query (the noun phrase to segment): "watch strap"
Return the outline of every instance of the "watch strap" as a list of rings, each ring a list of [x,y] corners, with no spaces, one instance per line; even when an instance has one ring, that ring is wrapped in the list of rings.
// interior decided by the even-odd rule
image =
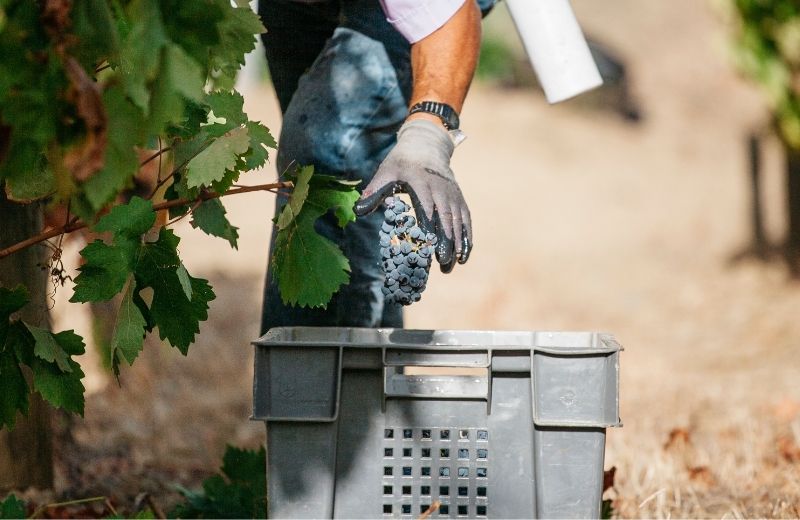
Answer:
[[[455,130],[459,128],[460,123],[458,114],[450,105],[433,101],[421,101],[410,108],[409,115],[420,112],[428,113],[436,116],[440,119],[447,130]]]

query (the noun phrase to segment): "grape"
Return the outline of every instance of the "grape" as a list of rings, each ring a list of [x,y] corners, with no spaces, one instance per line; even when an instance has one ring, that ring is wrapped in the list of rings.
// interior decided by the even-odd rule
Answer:
[[[425,233],[418,225],[417,219],[408,212],[413,208],[395,196],[384,199],[386,208],[380,232],[380,250],[383,260],[382,264],[385,276],[382,291],[387,303],[406,305],[419,301],[426,285],[436,240],[435,234]]]

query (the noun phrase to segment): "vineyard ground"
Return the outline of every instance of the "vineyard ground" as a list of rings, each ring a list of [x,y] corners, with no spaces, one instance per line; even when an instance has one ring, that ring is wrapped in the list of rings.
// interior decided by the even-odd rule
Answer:
[[[757,94],[734,76],[726,61],[724,28],[708,3],[689,0],[658,2],[580,0],[575,3],[588,32],[624,55],[645,120],[635,127],[604,113],[569,106],[549,108],[537,93],[475,87],[462,118],[469,139],[458,150],[453,165],[474,215],[476,247],[470,262],[449,275],[434,274],[422,301],[408,311],[408,326],[419,328],[602,330],[614,332],[626,348],[622,358],[622,429],[609,430],[606,467],[617,467],[615,487],[607,493],[620,517],[800,517],[800,380],[798,372],[800,285],[789,282],[781,265],[729,261],[747,242],[744,134],[765,117]],[[133,368],[124,371],[119,389],[86,358],[90,389],[85,420],[64,425],[58,465],[59,493],[75,497],[105,494],[128,506],[144,490],[166,509],[178,498],[170,484],[196,486],[218,466],[225,443],[255,447],[264,440],[263,425],[249,422],[252,354],[248,343],[257,333],[269,221],[274,203],[267,194],[247,194],[226,200],[232,221],[242,229],[238,252],[181,224],[183,255],[191,272],[210,277],[219,295],[188,359],[151,343]],[[778,154],[773,146],[767,150],[765,198],[770,235],[776,239],[781,233],[782,183]],[[250,114],[277,129],[279,114],[269,86],[246,84],[244,89]],[[87,328],[84,314],[56,315],[57,326]],[[253,173],[249,183],[267,182],[275,172]]]

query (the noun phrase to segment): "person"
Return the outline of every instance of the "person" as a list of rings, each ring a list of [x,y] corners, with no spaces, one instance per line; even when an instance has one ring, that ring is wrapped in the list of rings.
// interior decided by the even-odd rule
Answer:
[[[436,256],[442,272],[449,273],[457,262],[466,263],[473,245],[469,210],[449,164],[458,135],[458,118],[475,70],[479,52],[482,16],[491,8],[491,0],[393,0],[260,0],[259,13],[267,30],[262,36],[268,67],[283,116],[276,168],[282,173],[292,164],[313,165],[316,171],[349,180],[360,180],[364,188],[354,210],[361,217],[341,230],[332,215],[323,216],[316,225],[319,232],[339,245],[351,263],[351,281],[335,294],[326,308],[302,308],[283,305],[272,270],[267,270],[261,328],[263,333],[275,326],[403,327],[401,306],[385,303],[381,290],[384,277],[377,240],[383,217],[379,209],[385,197],[399,190],[410,194],[420,226],[437,234]]]

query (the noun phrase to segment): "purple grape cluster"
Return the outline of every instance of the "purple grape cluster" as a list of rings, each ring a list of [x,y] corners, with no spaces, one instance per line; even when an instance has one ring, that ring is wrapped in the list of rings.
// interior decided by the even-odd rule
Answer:
[[[381,253],[385,275],[383,291],[386,302],[407,305],[420,300],[421,294],[425,289],[437,239],[433,233],[426,234],[417,224],[416,219],[410,213],[411,207],[397,197],[388,197],[384,202],[387,208],[384,213],[385,220],[381,227],[380,238]]]

